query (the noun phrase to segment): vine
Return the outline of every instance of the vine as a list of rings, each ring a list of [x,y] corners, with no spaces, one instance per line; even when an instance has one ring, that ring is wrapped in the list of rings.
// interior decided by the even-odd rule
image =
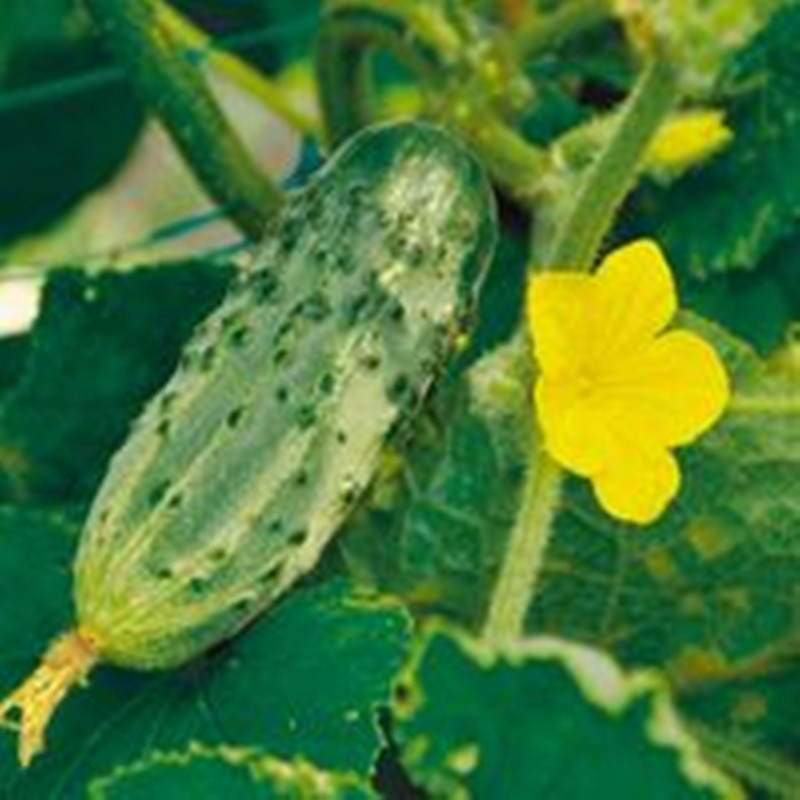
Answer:
[[[226,212],[244,234],[254,239],[261,238],[266,221],[282,204],[282,193],[270,178],[259,170],[236,132],[223,114],[199,70],[186,58],[185,45],[175,31],[174,16],[167,25],[163,7],[153,0],[86,0],[86,7],[95,23],[126,69],[135,88],[164,125],[176,145],[207,192]]]
[[[201,705],[210,697],[232,740],[214,751],[164,750],[161,736],[129,749],[148,714],[129,714],[131,700],[166,709],[164,731],[191,729],[182,676],[135,680],[109,673],[54,725],[46,747],[55,753],[26,774],[3,751],[0,770],[22,794],[112,791],[130,781],[186,780],[208,773],[221,796],[228,777],[286,780],[285,765],[263,765],[260,752],[300,753],[336,772],[288,761],[299,786],[312,778],[390,793],[384,771],[429,794],[540,796],[557,784],[565,793],[634,796],[647,784],[679,797],[708,785],[710,796],[743,797],[738,788],[800,797],[789,710],[798,679],[796,492],[797,353],[790,337],[797,301],[789,270],[796,251],[792,170],[782,168],[798,131],[792,104],[797,81],[782,68],[796,57],[800,11],[794,4],[689,0],[672,9],[626,0],[325,0],[317,16],[279,20],[284,3],[246,10],[247,28],[219,41],[166,0],[84,0],[90,19],[118,59],[109,68],[82,27],[56,40],[97,71],[69,76],[54,58],[53,85],[14,83],[0,106],[18,116],[21,169],[11,169],[6,208],[34,206],[60,186],[51,167],[102,114],[67,114],[54,100],[127,77],[218,209],[159,227],[140,242],[162,246],[224,213],[259,248],[243,273],[224,262],[243,242],[208,250],[179,265],[115,274],[48,274],[31,353],[8,349],[3,370],[22,373],[2,402],[0,465],[9,473],[0,578],[32,597],[2,619],[8,669],[1,669],[0,728],[20,734],[22,767],[45,747],[44,730],[69,687],[82,687],[94,662],[145,671],[177,668],[213,649],[212,667],[191,673]],[[286,193],[256,162],[208,76],[255,99],[308,146]],[[142,128],[138,113],[84,183],[39,220],[11,221],[9,264],[41,249],[81,228],[66,215],[119,170]],[[288,92],[288,76],[306,78],[296,34],[314,61],[318,107],[309,111]],[[142,243],[119,243],[88,262],[108,270],[141,255]],[[47,643],[70,604],[64,569],[78,540],[70,635]],[[277,80],[241,54],[255,42],[287,70]],[[77,128],[58,138],[37,117],[45,104]],[[52,506],[91,509],[80,539],[73,520],[51,515]],[[305,581],[334,535],[342,545],[314,581]],[[523,695],[545,712],[525,715],[519,737],[496,736],[517,725]],[[46,655],[29,680],[18,674],[37,646]],[[603,741],[602,753],[569,754],[578,741]],[[375,707],[394,744],[382,757]],[[27,203],[31,164],[46,180]],[[19,51],[49,63],[49,42]],[[105,729],[102,747],[85,746],[85,730]],[[435,123],[373,124],[401,114]],[[320,153],[326,165],[307,181],[304,168]],[[364,598],[361,587],[402,600]],[[621,241],[633,229],[654,237]],[[643,174],[653,181],[629,196]]]
[[[587,271],[592,267],[604,237],[610,229],[619,206],[635,182],[647,146],[672,108],[676,98],[675,71],[666,61],[654,60],[644,70],[605,145],[575,193],[575,200],[555,234],[552,245],[541,255],[533,252],[532,269],[556,268]],[[499,643],[513,641],[524,633],[525,616],[535,596],[545,552],[552,534],[552,524],[560,498],[561,470],[541,448],[531,460],[522,494],[522,499],[482,633],[487,640]],[[520,333],[515,341],[518,348],[526,348],[529,342]]]

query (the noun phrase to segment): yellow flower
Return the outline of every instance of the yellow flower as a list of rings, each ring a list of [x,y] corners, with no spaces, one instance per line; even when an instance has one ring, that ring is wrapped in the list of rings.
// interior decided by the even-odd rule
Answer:
[[[662,126],[653,139],[648,149],[645,159],[647,167],[658,172],[681,173],[691,167],[708,159],[726,147],[733,140],[733,132],[725,123],[724,113],[718,110],[700,109],[678,114]]]
[[[720,417],[729,398],[729,382],[723,366],[714,349],[696,334],[683,330],[664,330],[678,309],[672,274],[659,247],[650,240],[638,240],[608,255],[594,276],[563,272],[536,275],[529,284],[527,307],[529,326],[540,373],[535,389],[535,400],[546,449],[562,467],[590,479],[601,506],[614,517],[644,525],[656,519],[676,494],[680,483],[679,467],[670,449],[693,441]]]

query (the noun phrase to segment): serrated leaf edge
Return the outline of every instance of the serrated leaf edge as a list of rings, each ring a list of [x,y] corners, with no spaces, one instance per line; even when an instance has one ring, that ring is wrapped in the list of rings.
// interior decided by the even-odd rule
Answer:
[[[106,800],[108,789],[125,778],[141,774],[160,766],[176,766],[187,767],[198,761],[219,761],[227,765],[248,770],[254,783],[268,783],[290,785],[299,783],[310,792],[306,797],[333,800],[340,796],[340,790],[362,790],[365,797],[370,796],[371,791],[363,780],[353,772],[333,773],[322,771],[310,762],[298,757],[290,761],[278,759],[254,748],[228,746],[224,745],[210,746],[194,741],[184,751],[153,751],[143,759],[115,768],[110,774],[93,779],[88,786],[88,800]]]
[[[656,746],[674,751],[679,771],[693,788],[709,790],[722,800],[745,800],[746,795],[741,787],[728,775],[709,763],[699,745],[682,723],[673,705],[670,690],[664,677],[655,670],[637,670],[625,672],[610,655],[585,645],[551,636],[540,636],[523,639],[497,647],[475,639],[438,620],[429,624],[417,642],[409,662],[399,677],[398,685],[402,685],[406,693],[402,703],[393,702],[393,712],[400,718],[409,718],[424,701],[424,691],[415,676],[431,641],[438,636],[445,636],[454,640],[468,656],[484,669],[489,669],[503,660],[515,668],[531,661],[548,662],[556,661],[571,674],[584,697],[613,716],[621,715],[635,702],[649,699],[651,711],[644,733],[647,740]]]

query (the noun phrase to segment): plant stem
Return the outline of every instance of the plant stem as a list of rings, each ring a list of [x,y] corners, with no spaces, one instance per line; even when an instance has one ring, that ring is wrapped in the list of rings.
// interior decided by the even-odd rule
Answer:
[[[443,119],[463,137],[485,164],[495,182],[526,208],[532,209],[539,196],[543,177],[549,167],[549,159],[544,151],[529,142],[501,119],[492,109],[473,104],[467,99],[460,100],[456,98],[449,109],[445,109]]]
[[[542,262],[547,268],[585,270],[590,269],[605,237],[612,225],[617,212],[636,180],[640,166],[651,140],[674,105],[678,92],[678,81],[672,65],[656,57],[644,71],[621,113],[617,124],[595,162],[589,169],[567,215],[566,222],[560,229]]]
[[[446,64],[456,56],[461,44],[459,35],[441,14],[431,7],[412,0],[332,0],[321,22],[317,38],[316,61],[317,82],[327,142],[330,147],[347,138],[369,122],[372,90],[369,57],[375,48],[382,48],[390,52],[428,86],[439,83]]]
[[[677,97],[677,82],[671,66],[656,59],[645,71],[624,108],[618,123],[596,161],[588,170],[583,183],[562,225],[557,229],[552,248],[543,260],[543,266],[585,270],[591,268],[604,237],[613,223],[615,214],[634,182],[646,149]],[[552,525],[560,494],[562,470],[542,448],[531,460],[521,503],[490,605],[483,633],[484,639],[496,645],[510,641],[524,634],[525,617],[535,595],[546,551],[552,532]],[[517,335],[518,347],[525,346],[524,337]]]
[[[371,16],[383,19],[386,23],[401,28],[410,39],[414,39],[428,49],[435,51],[441,59],[448,61],[457,57],[461,43],[459,35],[436,3],[421,3],[417,0],[328,0],[326,10],[335,15],[340,13]]]
[[[309,136],[316,136],[318,132],[318,124],[314,118],[300,111],[287,101],[285,94],[273,81],[240,57],[216,46],[211,38],[188,19],[161,0],[154,0],[154,5],[159,21],[187,51],[191,51],[211,67],[235,84],[259,100],[270,110],[298,131]]]
[[[607,20],[612,16],[612,5],[610,0],[569,0],[560,5],[553,11],[545,15],[529,12],[513,35],[514,48],[522,60],[530,60],[547,51],[555,49],[571,38],[573,38]]]
[[[538,192],[540,179],[547,166],[546,155],[507,125],[482,97],[476,100],[464,91],[464,75],[458,75],[458,84],[448,80],[450,68],[462,54],[464,44],[459,33],[434,7],[411,0],[333,0],[322,23],[317,42],[317,73],[322,111],[329,144],[336,144],[370,122],[371,87],[368,56],[377,47],[384,47],[409,66],[428,91],[436,96],[432,116],[458,131],[485,162],[494,180],[529,208]]]
[[[198,69],[188,61],[174,34],[159,16],[158,10],[153,0],[84,0],[90,15],[126,69],[136,90],[162,122],[199,181],[211,197],[225,209],[233,222],[250,238],[260,238],[266,221],[282,204],[282,193],[270,179],[259,170],[236,133],[225,118]]]
[[[552,524],[559,499],[563,471],[542,449],[537,458],[532,459],[524,487],[522,501],[492,598],[483,631],[483,638],[496,645],[512,641],[524,633],[525,618],[532,601],[552,530]]]

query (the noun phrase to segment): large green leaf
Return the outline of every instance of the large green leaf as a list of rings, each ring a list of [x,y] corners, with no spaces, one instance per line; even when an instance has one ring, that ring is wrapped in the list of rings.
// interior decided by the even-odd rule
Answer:
[[[89,793],[90,800],[185,800],[218,800],[223,797],[259,800],[362,800],[373,796],[364,782],[353,776],[326,773],[303,761],[283,762],[254,751],[238,748],[220,748],[212,749],[195,745],[180,753],[155,753],[134,764],[119,768],[110,776],[92,781]]]
[[[388,699],[391,679],[403,661],[409,632],[406,617],[397,607],[352,596],[343,581],[335,580],[296,592],[244,634],[182,670],[148,675],[101,669],[92,677],[89,688],[75,693],[59,711],[49,733],[47,751],[24,773],[17,768],[14,737],[0,730],[0,783],[14,800],[83,797],[88,780],[145,757],[152,750],[183,750],[191,740],[211,745],[253,746],[279,757],[307,757],[324,768],[367,773],[381,743],[373,708]],[[0,696],[9,691],[31,670],[46,644],[70,623],[69,567],[76,535],[64,522],[46,514],[8,510],[0,513],[0,640],[4,644],[0,667]]]
[[[683,488],[673,508],[657,523],[643,532],[610,520],[599,510],[583,483],[570,486],[565,513],[559,516],[557,533],[549,557],[549,570],[534,615],[535,624],[613,647],[629,663],[666,664],[678,682],[691,681],[698,672],[739,668],[743,663],[789,647],[800,635],[800,622],[796,614],[796,591],[800,568],[800,375],[769,369],[752,352],[716,328],[694,321],[724,356],[737,391],[724,421],[682,454]]]
[[[733,144],[703,167],[692,172],[665,191],[651,189],[639,197],[639,205],[644,210],[635,227],[654,235],[666,248],[676,269],[700,278],[731,269],[754,270],[777,242],[795,230],[800,211],[800,42],[800,6],[792,5],[775,14],[769,25],[734,59],[725,84],[730,98],[728,124],[736,135]]]
[[[584,481],[569,480],[537,601],[530,614],[529,628],[580,640],[611,650],[627,665],[663,667],[687,704],[702,689],[705,710],[714,706],[707,698],[716,690],[747,696],[746,676],[780,675],[789,670],[800,639],[797,599],[800,565],[800,375],[787,365],[796,364],[796,355],[769,367],[744,345],[710,324],[688,317],[682,321],[697,328],[719,348],[734,379],[735,398],[723,422],[696,445],[681,452],[684,483],[677,502],[659,522],[645,531],[610,520],[599,508]],[[510,351],[497,351],[473,369],[457,403],[449,405],[448,426],[417,448],[378,487],[345,544],[350,561],[362,576],[403,595],[426,610],[444,610],[478,625],[504,543],[514,518],[521,470],[530,451],[531,407]],[[758,741],[777,758],[792,758],[800,744],[795,730],[776,737],[747,730],[747,741]],[[719,733],[729,731],[728,719],[704,712],[701,717]],[[381,542],[380,558],[370,558],[369,531]]]
[[[409,437],[384,456],[384,468],[365,504],[351,521],[340,546],[351,569],[362,580],[403,596],[410,604],[456,618],[473,625],[483,619],[489,590],[504,550],[507,534],[516,512],[518,493],[524,472],[524,443],[530,438],[519,417],[528,411],[525,384],[518,378],[523,369],[513,345],[497,350],[471,368],[466,374],[443,385]]]
[[[63,39],[65,28],[69,28],[69,0],[6,0],[3,11],[3,24],[0,28],[0,81],[2,80],[7,59],[13,50],[18,50],[22,47],[52,43]]]
[[[766,664],[762,675],[757,668],[731,675],[724,681],[712,678],[707,682],[699,681],[694,685],[682,687],[681,705],[691,722],[691,729],[698,737],[704,750],[709,756],[753,786],[762,789],[769,797],[795,798],[800,791],[800,741],[797,734],[797,699],[800,694],[800,673],[795,662],[788,659],[782,664]]]
[[[712,276],[703,280],[684,280],[682,295],[688,308],[720,324],[750,344],[762,355],[769,355],[784,341],[793,319],[800,318],[800,302],[792,298],[792,284],[796,281],[789,271],[795,269],[800,239],[789,239],[782,242],[768,254],[757,270],[751,272],[731,271]]]
[[[435,797],[522,798],[546,797],[555,800],[578,800],[589,797],[670,799],[738,796],[734,785],[703,763],[697,745],[681,730],[662,685],[649,674],[624,675],[611,660],[597,652],[559,640],[533,639],[507,648],[500,657],[475,644],[439,632],[431,636],[401,684],[394,706],[397,719],[396,733],[405,764],[414,779]]]
[[[3,36],[0,32],[0,175],[0,245],[39,230],[57,220],[88,192],[101,186],[112,177],[130,151],[145,119],[141,108],[124,82],[103,80],[109,75],[100,71],[109,64],[97,44],[86,39],[48,38],[46,45],[18,47],[18,42],[7,43],[8,59],[3,71]],[[62,30],[79,28],[75,21],[61,20],[69,3],[50,3],[36,15],[20,14],[20,33],[39,37]],[[77,91],[64,87],[60,80],[72,77],[83,86]],[[38,31],[35,24],[41,20],[49,20],[43,31]],[[32,4],[11,0],[22,8]]]
[[[231,269],[203,262],[189,262],[121,274],[66,271],[55,273],[48,283],[24,372],[14,388],[5,395],[0,410],[0,470],[7,498],[28,503],[87,501],[106,468],[107,461],[126,436],[129,424],[153,392],[170,376],[185,341],[195,324],[219,302],[231,274]]]
[[[0,245],[12,242],[18,237],[37,232],[57,221],[91,190],[101,187],[114,176],[130,152],[144,121],[144,112],[122,72],[115,69],[102,43],[91,36],[87,17],[81,14],[81,4],[67,0],[3,0],[0,16],[0,176]],[[265,0],[180,0],[175,4],[193,18],[208,33],[234,45],[234,49],[256,65],[270,70],[309,50],[314,28],[315,0],[306,0],[304,13],[297,17],[297,2],[290,3],[294,18],[287,24],[288,4]]]
[[[30,338],[27,334],[23,333],[0,337],[0,403],[4,402],[6,394],[13,388],[23,370],[28,353]]]

